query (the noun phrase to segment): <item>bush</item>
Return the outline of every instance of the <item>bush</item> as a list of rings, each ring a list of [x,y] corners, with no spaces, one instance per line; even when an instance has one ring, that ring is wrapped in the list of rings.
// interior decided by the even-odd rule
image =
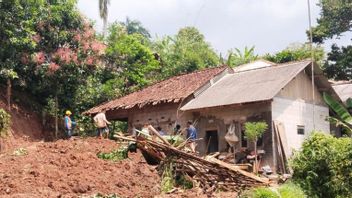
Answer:
[[[302,189],[297,185],[291,182],[289,182],[284,184],[278,188],[278,191],[282,198],[303,198],[307,197],[304,193]]]
[[[326,134],[320,133],[313,133],[313,135],[306,140],[303,144],[301,151],[294,154],[293,158],[290,164],[294,171],[293,178],[295,182],[299,184],[309,197],[352,197],[352,138],[336,138]]]
[[[279,194],[270,189],[271,188],[259,187],[261,188],[256,188],[245,192],[244,194],[239,197],[243,198],[280,198]]]
[[[11,123],[11,118],[10,114],[7,113],[4,109],[0,108],[0,137],[3,137],[7,135],[7,131],[9,130]]]

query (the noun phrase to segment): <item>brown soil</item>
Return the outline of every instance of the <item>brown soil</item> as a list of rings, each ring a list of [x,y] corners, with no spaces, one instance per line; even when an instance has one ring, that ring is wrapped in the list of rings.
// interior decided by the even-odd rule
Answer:
[[[119,162],[108,161],[97,158],[96,154],[99,152],[107,152],[117,148],[118,146],[114,141],[91,138],[86,139],[62,140],[51,143],[38,142],[26,147],[28,154],[23,156],[16,156],[11,152],[0,155],[0,197],[77,197],[83,195],[91,196],[97,193],[106,194],[110,194],[115,193],[123,197],[152,197],[160,193],[160,180],[155,167],[147,165],[143,157],[138,153],[130,153],[129,158]]]

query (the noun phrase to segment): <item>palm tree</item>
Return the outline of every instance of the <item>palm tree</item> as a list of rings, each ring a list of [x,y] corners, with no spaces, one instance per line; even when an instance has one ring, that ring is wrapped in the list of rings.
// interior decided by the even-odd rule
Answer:
[[[148,30],[144,27],[143,26],[141,22],[137,20],[132,20],[128,17],[127,16],[125,22],[121,22],[120,24],[126,28],[127,34],[131,34],[136,33],[140,34],[146,38],[148,39],[152,37],[151,36]]]
[[[229,50],[229,53],[227,61],[227,65],[232,66],[236,66],[248,63],[258,59],[258,54],[257,56],[254,52],[254,46],[250,48],[248,48],[247,45],[242,53],[241,50],[237,48],[236,48],[233,50]]]
[[[110,0],[99,0],[99,8],[100,16],[103,20],[103,35],[105,35],[107,27],[108,10],[108,5],[110,4]]]

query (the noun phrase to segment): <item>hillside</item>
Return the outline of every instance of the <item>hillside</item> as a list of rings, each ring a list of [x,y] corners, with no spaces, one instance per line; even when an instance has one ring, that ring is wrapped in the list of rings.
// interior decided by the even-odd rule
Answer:
[[[8,131],[8,136],[4,139],[2,139],[1,144],[1,152],[5,152],[5,151],[15,147],[22,144],[34,141],[41,141],[44,137],[42,131],[42,129],[38,115],[28,110],[24,107],[18,104],[12,104],[12,109],[10,113],[12,122],[10,131]],[[0,108],[6,109],[6,99],[4,93],[0,93]]]

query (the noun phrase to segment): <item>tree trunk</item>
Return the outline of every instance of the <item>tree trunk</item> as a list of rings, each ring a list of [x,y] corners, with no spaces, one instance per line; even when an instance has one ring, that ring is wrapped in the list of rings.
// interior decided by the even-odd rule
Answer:
[[[258,166],[257,163],[258,163],[257,158],[257,140],[255,140],[254,145],[255,159],[254,168],[254,172],[257,173],[258,173],[257,166]]]
[[[58,98],[56,94],[55,99],[55,137],[57,140],[58,136]]]
[[[7,100],[8,110],[11,111],[11,81],[9,77],[7,80]]]

